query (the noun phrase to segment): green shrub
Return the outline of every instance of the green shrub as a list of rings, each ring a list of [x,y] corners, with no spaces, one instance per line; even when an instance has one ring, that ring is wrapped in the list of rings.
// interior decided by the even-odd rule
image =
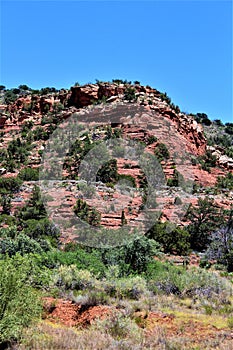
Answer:
[[[109,249],[102,250],[102,257],[103,261],[107,266],[118,265],[120,269],[120,275],[122,276],[130,274],[134,274],[141,273],[146,270],[147,264],[152,260],[154,256],[158,254],[158,250],[159,246],[154,240],[149,239],[143,235],[135,234],[132,239],[127,242],[121,247]]]
[[[0,199],[0,203],[2,206],[2,214],[9,215],[10,215],[11,210],[12,206],[11,203],[12,199],[11,196],[7,195],[2,195]]]
[[[229,173],[226,174],[228,175],[222,176],[218,176],[216,184],[216,187],[222,189],[227,189],[232,190],[233,188],[233,175],[230,171]]]
[[[11,226],[15,225],[17,223],[17,219],[13,216],[5,214],[0,214],[0,223]]]
[[[225,279],[216,275],[216,273],[196,268],[192,268],[191,270],[187,270],[182,267],[178,267],[168,263],[163,263],[159,261],[154,261],[149,264],[145,275],[148,281],[148,287],[155,293],[175,294],[184,296],[200,298],[202,300],[203,298],[207,299],[213,298],[218,300],[221,294],[225,299],[230,297],[232,293],[232,287],[229,282]]]
[[[40,220],[46,218],[47,216],[46,210],[44,204],[41,194],[40,189],[38,186],[34,186],[31,197],[26,203],[25,206],[20,209],[17,215],[20,220],[23,221],[32,219],[36,220]]]
[[[83,289],[87,289],[93,287],[93,283],[94,279],[90,271],[86,270],[79,270],[76,265],[71,265],[67,266],[65,265],[61,265],[58,269],[55,276],[55,284],[66,289],[76,289],[78,290]]]
[[[220,126],[224,126],[224,125],[220,119],[217,119],[213,120],[213,123],[216,124],[216,125],[222,127]]]
[[[23,106],[23,110],[26,112],[31,112],[33,107],[33,104],[31,103],[27,103],[26,105],[26,102]]]
[[[228,157],[233,158],[233,146],[228,147],[225,151],[225,153]]]
[[[125,264],[127,264],[130,266],[130,270],[135,273],[141,273],[145,270],[147,265],[153,258],[158,252],[158,244],[152,240],[148,239],[144,236],[137,235],[134,239],[120,249],[124,258]]]
[[[85,198],[92,198],[95,193],[96,193],[96,189],[95,186],[93,186],[85,182],[81,182],[77,184],[78,191],[79,190],[80,190]]]
[[[119,128],[114,128],[114,129],[113,133],[112,138],[120,138],[122,135],[122,130]]]
[[[159,143],[156,147],[154,152],[159,161],[166,160],[164,159],[169,159],[170,157],[170,155],[168,149],[166,145],[162,143]]]
[[[124,99],[130,101],[128,102],[132,102],[136,100],[136,94],[135,96],[136,91],[135,89],[131,87],[127,87],[125,90],[124,95]]]
[[[30,253],[42,253],[42,249],[39,243],[32,239],[22,233],[21,233],[14,239],[7,238],[0,240],[0,254],[7,254],[11,257],[17,253],[24,255]]]
[[[161,223],[157,223],[148,231],[147,236],[152,239],[161,244],[164,253],[170,253],[174,254],[175,253],[181,255],[185,255],[189,253],[190,249],[190,234],[185,230],[172,224],[166,223]]]
[[[96,327],[98,329],[108,333],[109,334],[115,339],[117,340],[121,340],[129,337],[129,333],[134,339],[136,345],[136,342],[140,341],[142,336],[141,331],[134,321],[132,320],[118,311],[111,314],[112,315],[105,320],[101,320],[97,322]],[[130,348],[133,349],[133,347]]]
[[[172,104],[171,103],[171,98],[167,95],[166,91],[165,93],[160,93],[160,96],[161,100],[167,102],[168,105]]]
[[[1,177],[0,180],[0,193],[2,194],[13,193],[17,193],[19,190],[22,184],[22,180],[14,177],[11,177],[7,178]]]
[[[17,226],[9,226],[11,227],[1,228],[0,229],[0,237],[3,238],[13,238],[13,239],[17,236],[18,232],[17,230]]]
[[[197,206],[190,205],[186,213],[186,217],[190,222],[187,229],[190,234],[190,240],[191,248],[195,249],[199,251],[202,251],[207,248],[208,244],[210,243],[211,233],[223,224],[224,218],[222,211],[215,205],[213,200],[206,197],[203,199],[199,198]]]
[[[18,137],[15,139],[14,139],[8,143],[7,149],[8,157],[9,160],[13,160],[17,162],[17,164],[21,165],[21,164],[26,162],[27,159],[31,149],[31,144],[25,141],[24,142]]]
[[[156,142],[157,142],[157,137],[153,135],[149,135],[147,138],[147,140],[146,140],[148,145],[152,144]]]
[[[39,179],[39,169],[37,168],[25,168],[21,170],[18,175],[18,178],[24,181],[38,181]]]
[[[52,87],[44,87],[46,88],[41,88],[40,90],[40,94],[42,95],[46,95],[50,93],[53,93],[58,91],[56,88]]]
[[[0,345],[20,338],[23,328],[27,327],[38,318],[41,312],[41,307],[40,300],[37,294],[30,285],[30,276],[33,272],[30,263],[27,258],[23,258],[17,255],[13,259],[7,258],[0,260],[0,296],[1,294],[0,303]]]
[[[207,171],[210,172],[210,168],[216,166],[216,162],[217,160],[216,156],[211,153],[211,152],[207,150],[206,153],[207,154],[202,155],[197,158],[202,169]]]
[[[124,84],[124,80],[120,79],[112,79],[112,83],[119,84],[117,85],[121,84]]]
[[[33,130],[33,140],[36,141],[43,140],[47,140],[49,137],[49,132],[44,130],[41,126],[37,126],[39,127],[35,127],[37,128]]]
[[[194,119],[199,123],[201,123],[207,126],[209,126],[213,123],[211,121],[205,113],[196,113],[198,114],[194,115]]]
[[[42,253],[43,251],[47,251],[51,250],[51,244],[45,239],[43,239],[43,236],[35,237],[36,239],[31,238],[22,231],[18,232],[17,227],[15,226],[11,226],[9,227],[0,229],[0,236],[2,239],[0,242],[0,250],[2,254],[6,253],[11,256],[18,252],[23,255],[30,253]]]
[[[193,166],[197,165],[198,162],[196,157],[195,156],[191,156],[191,160],[190,158],[191,162],[191,163]]]
[[[118,180],[119,176],[117,170],[117,163],[116,159],[111,159],[111,160],[104,164],[98,171],[96,177],[96,181],[101,181],[105,183],[116,183]]]
[[[135,178],[131,175],[127,174],[119,174],[119,178],[118,179],[123,181],[126,180],[124,181],[129,182],[132,187],[136,188],[137,186],[136,187],[136,182]]]
[[[228,316],[227,324],[228,322],[228,327],[231,329],[233,329],[233,316],[229,317]]]
[[[84,270],[88,270],[96,276],[103,276],[105,272],[106,267],[102,261],[100,251],[94,250],[88,253],[85,249],[78,247],[72,247],[73,251],[64,251],[58,250],[45,253],[41,255],[41,262],[42,266],[47,266],[45,267],[52,268],[57,267],[61,265],[75,265],[79,269]]]
[[[30,87],[26,86],[28,85],[22,84],[18,86],[19,89],[24,91],[31,90]]]
[[[229,134],[229,135],[233,135],[233,123],[226,123],[225,126],[225,132]]]
[[[56,244],[60,234],[59,228],[51,221],[49,219],[45,218],[40,220],[31,219],[24,222],[24,230],[23,230],[25,234],[34,239],[45,238],[50,238],[52,243],[53,241]]]
[[[231,135],[219,133],[215,132],[213,135],[209,136],[207,141],[209,146],[219,145],[225,148],[225,153],[227,154],[228,147],[229,148],[230,148],[232,144],[232,139]]]
[[[177,205],[181,205],[182,203],[182,199],[178,196],[176,196],[174,200],[174,204]]]
[[[216,231],[212,232],[210,239],[210,244],[207,250],[206,254],[208,258],[212,260],[212,259],[216,260],[219,264],[222,264],[227,268],[228,272],[233,272],[233,209],[232,209],[229,216],[228,221],[227,223],[226,223]]]
[[[12,88],[11,90],[6,90],[4,93],[4,103],[6,104],[10,104],[15,102],[18,97],[17,93],[15,90],[14,92]]]
[[[167,185],[171,187],[176,187],[180,186],[181,187],[184,183],[184,179],[182,175],[175,169],[173,173],[173,178],[169,178],[167,181]]]
[[[95,107],[95,105],[103,104],[101,103],[106,104],[107,102],[107,96],[102,96],[102,98],[100,98],[97,100],[93,100],[92,103]]]
[[[86,202],[81,199],[78,199],[73,209],[75,214],[80,218],[80,219],[85,221],[91,225],[95,226],[99,226],[100,225],[101,215],[95,208],[93,208],[86,203]]]
[[[127,224],[127,219],[126,219],[124,210],[122,210],[121,215],[121,226],[123,226]]]
[[[136,277],[129,277],[115,280],[115,288],[116,292],[115,296],[120,299],[125,298],[136,299],[136,300],[140,299],[141,296],[147,292],[147,285],[145,279],[139,276],[134,276]]]
[[[88,291],[87,293],[83,295],[79,295],[79,296],[75,298],[73,297],[74,300],[80,305],[81,305],[81,312],[90,308],[91,307],[95,306],[100,305],[108,304],[109,300],[109,298],[106,294],[105,292],[99,291]]]

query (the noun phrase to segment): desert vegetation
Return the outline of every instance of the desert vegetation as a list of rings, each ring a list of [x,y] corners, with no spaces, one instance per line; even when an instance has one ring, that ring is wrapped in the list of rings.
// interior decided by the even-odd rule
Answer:
[[[232,123],[223,124],[220,120],[211,121],[205,113],[199,113],[185,117],[194,119],[204,127],[207,145],[199,155],[191,154],[190,167],[207,179],[215,179],[209,187],[197,181],[188,195],[184,196],[181,189],[186,185],[185,173],[175,163],[173,150],[169,144],[146,130],[133,130],[131,135],[127,126],[116,123],[94,127],[92,131],[82,131],[81,136],[71,144],[63,164],[62,185],[65,192],[64,202],[79,219],[99,230],[102,244],[82,244],[89,232],[88,228],[83,230],[78,238],[71,236],[67,218],[67,232],[63,233],[46,212],[46,203],[52,200],[49,192],[44,199],[37,183],[40,177],[40,165],[49,137],[61,122],[77,108],[68,101],[58,102],[58,96],[66,91],[48,87],[34,91],[26,85],[20,85],[17,89],[8,89],[0,85],[1,97],[9,108],[1,115],[7,120],[18,112],[15,102],[22,98],[31,97],[31,102],[23,105],[19,115],[19,128],[2,126],[0,157],[1,172],[0,183],[0,348],[24,350],[61,349],[194,349],[232,349],[233,307],[232,289],[233,257],[233,210],[229,204],[232,197],[233,177],[231,167],[225,168],[219,162],[219,156],[232,157]],[[124,147],[117,143],[110,157],[103,152],[103,160],[96,173],[97,188],[105,191],[97,193],[90,182],[80,181],[79,166],[86,156],[104,141],[118,141],[123,138],[137,140],[137,136],[143,149],[148,148],[165,172],[163,190],[167,197],[165,212],[161,211],[145,235],[139,228],[134,228],[132,234],[124,235],[124,228],[139,216],[144,209],[151,209],[147,198],[151,191],[145,174],[135,162],[126,160]],[[140,85],[140,81],[113,79],[112,83],[95,82],[97,86],[104,89],[106,84],[121,89],[124,93],[114,97],[127,106],[140,101],[150,107],[158,104],[174,117],[181,118],[182,114],[178,106],[173,104],[167,94]],[[89,98],[87,108],[100,108],[109,104],[109,94]],[[174,214],[184,203],[187,207],[183,218],[178,222],[169,221],[169,207],[172,201]],[[57,102],[53,105],[47,102],[41,110],[35,112],[35,100],[53,96]],[[101,221],[106,212],[118,231],[111,230],[103,226]],[[121,202],[127,197],[130,205],[117,207],[116,188],[122,192]],[[95,208],[92,202],[95,195],[103,200],[106,211]],[[109,242],[114,242],[114,232],[122,236],[122,241],[116,246],[109,246]],[[57,141],[55,151],[60,155],[61,145]],[[97,154],[93,153],[96,166],[99,164]],[[155,197],[155,209],[160,206]],[[145,93],[146,89],[150,92],[150,97]],[[76,83],[76,89],[83,88]],[[15,114],[9,109],[15,107]],[[87,83],[86,89],[92,89]]]
[[[110,346],[114,349],[153,348],[160,349],[162,345],[171,346],[189,346],[184,338],[174,339],[163,334],[161,329],[156,329],[157,335],[152,338],[145,333],[153,320],[151,315],[158,311],[172,316],[178,322],[180,309],[183,311],[183,322],[193,314],[202,319],[213,316],[212,323],[216,317],[226,332],[231,329],[233,313],[232,298],[232,276],[233,246],[232,241],[233,229],[231,212],[223,225],[219,221],[223,214],[211,207],[211,202],[206,199],[198,204],[196,208],[191,207],[188,212],[190,223],[186,230],[175,227],[168,228],[169,224],[157,223],[146,237],[137,233],[121,247],[111,248],[94,248],[86,247],[74,242],[65,245],[61,251],[59,247],[59,231],[46,217],[38,189],[35,187],[27,205],[18,212],[18,225],[0,229],[1,308],[0,328],[1,332],[1,344],[6,348],[17,342],[18,349],[55,348],[59,342],[61,350],[73,346],[79,350],[92,345],[104,349]],[[54,336],[54,326],[42,319],[49,317],[60,298],[72,301],[72,305],[80,305],[80,313],[98,306],[107,307],[112,311],[103,318],[96,321],[86,329],[73,329],[57,328],[58,332]],[[170,253],[188,256],[191,247],[198,242],[195,249],[205,250],[200,267],[189,267],[189,259],[184,259],[182,266],[176,266],[172,261],[166,262],[166,254]],[[74,210],[84,213],[88,208],[80,200]],[[49,296],[53,297],[54,306],[46,307],[43,301]],[[87,333],[98,335],[98,340],[88,340]],[[208,237],[208,246],[206,241],[210,228],[215,229],[215,233]],[[206,348],[213,343],[207,339]],[[218,270],[214,270],[214,261]],[[67,341],[61,340],[64,336]]]

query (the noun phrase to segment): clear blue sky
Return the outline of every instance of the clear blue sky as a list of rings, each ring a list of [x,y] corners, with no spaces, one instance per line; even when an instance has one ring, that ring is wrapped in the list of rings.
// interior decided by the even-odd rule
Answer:
[[[13,1],[2,1],[1,9],[1,83],[10,89],[24,83],[33,88],[53,86],[57,88],[72,86],[76,81],[80,83],[94,82],[96,78],[100,80],[109,80],[116,78],[141,81],[144,86],[148,84],[168,94],[174,103],[179,105],[184,112],[206,112],[212,120],[218,118],[226,122],[232,120],[232,1],[217,1],[93,1]]]

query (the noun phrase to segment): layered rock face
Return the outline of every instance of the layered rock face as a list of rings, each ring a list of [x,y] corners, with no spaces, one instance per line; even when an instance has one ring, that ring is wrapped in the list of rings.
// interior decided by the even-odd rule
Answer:
[[[192,117],[181,112],[165,100],[160,92],[150,87],[135,85],[108,83],[100,83],[72,87],[70,91],[64,90],[44,96],[30,95],[18,98],[12,105],[0,105],[0,128],[4,135],[3,148],[7,148],[8,142],[19,135],[22,127],[30,120],[32,132],[39,127],[47,133],[47,126],[42,122],[44,118],[53,116],[63,122],[73,114],[77,115],[77,121],[85,121],[87,115],[93,126],[102,124],[111,126],[112,132],[120,130],[123,138],[145,143],[145,151],[153,155],[158,145],[162,143],[166,145],[170,154],[169,160],[160,162],[166,179],[173,179],[175,169],[187,180],[205,186],[214,186],[218,176],[222,176],[226,173],[226,169],[231,171],[233,160],[215,149],[208,149],[217,156],[219,167],[212,168],[210,172],[201,169],[200,164],[192,164],[191,157],[196,157],[205,154],[207,149],[207,144],[202,127]],[[119,157],[117,164],[119,174],[133,177],[137,186],[129,194],[127,189],[118,187],[110,189],[104,185],[97,184],[97,196],[87,200],[88,205],[96,206],[101,212],[101,224],[106,227],[117,228],[121,226],[123,206],[126,220],[133,228],[141,220],[139,216],[140,212],[139,208],[143,206],[142,196],[139,187],[140,178],[143,173],[135,162],[129,162],[123,157]],[[166,186],[157,192],[157,201],[162,210],[162,220],[170,220],[181,224],[183,218],[178,207],[174,205],[174,198],[178,196],[182,199],[183,205],[187,206],[191,203],[196,203],[199,196],[204,198],[205,192],[198,194],[186,193],[180,188],[174,189]],[[57,216],[66,214],[68,219],[77,198],[82,195],[77,191],[77,183],[71,183],[68,188],[64,188],[63,197],[56,198],[55,205],[66,205],[53,214]],[[44,149],[47,141],[37,140],[29,157],[28,164],[31,168],[39,166],[41,159],[37,152]],[[231,197],[225,198],[220,195],[218,199],[219,205],[229,207]],[[62,235],[65,242],[72,237],[72,229],[68,229]],[[21,206],[27,197],[23,190],[18,197],[22,198]],[[133,100],[129,101],[126,94],[133,89]],[[98,137],[98,130],[90,136],[91,142]],[[17,170],[14,174],[4,172],[4,176],[17,176]],[[13,201],[15,210],[20,203]],[[30,192],[33,186],[29,186],[26,191]],[[94,108],[93,117],[91,114]],[[147,141],[152,138],[152,142]]]
[[[129,88],[123,84],[101,83],[103,84],[89,84],[82,86],[73,86],[70,91],[62,90],[58,93],[52,94],[45,96],[31,95],[18,98],[13,104],[1,106],[2,114],[0,118],[0,125],[2,129],[6,125],[10,126],[20,124],[25,120],[33,116],[35,120],[40,118],[40,116],[48,112],[52,112],[57,105],[61,104],[65,107],[69,106],[71,110],[73,106],[78,109],[88,106],[103,100],[109,103],[116,103],[123,100],[125,91]],[[149,87],[135,85],[134,87],[136,100],[139,105],[145,106],[145,108],[156,113],[156,119],[159,120],[158,115],[165,117],[174,124],[178,133],[184,137],[188,141],[187,146],[190,150],[190,152],[196,155],[205,153],[206,147],[206,142],[201,125],[197,124],[191,117],[182,113],[175,112],[166,102],[161,100],[160,92]],[[70,114],[67,109],[67,114]]]
[[[138,85],[134,85],[135,95],[139,104],[144,106],[149,110],[156,112],[157,117],[160,114],[169,120],[175,125],[178,132],[185,137],[189,144],[188,146],[191,152],[197,155],[202,154],[206,151],[206,140],[203,131],[202,126],[199,124],[191,117],[182,113],[176,113],[166,102],[162,101],[160,92],[151,88]],[[90,84],[83,86],[76,86],[71,88],[71,95],[68,104],[79,108],[85,107],[102,100],[104,97],[106,102],[121,101],[128,87],[123,84],[119,84],[121,85],[106,83],[100,84]]]
[[[14,103],[6,105],[0,105],[0,110],[2,113],[7,112],[12,116],[16,116],[19,114],[23,114],[27,115],[26,111],[31,114],[44,114],[48,112],[48,111],[52,111],[54,106],[60,103],[64,106],[66,106],[70,97],[70,91],[66,90],[60,90],[59,92],[42,96],[38,95],[29,95],[23,96],[18,98]]]
[[[120,94],[122,97],[127,87],[123,84],[99,83],[101,84],[89,84],[82,86],[76,86],[71,88],[71,96],[69,102],[70,105],[75,105],[78,109],[89,105],[98,100],[100,100],[104,97],[106,98],[110,98],[114,96],[118,97]],[[139,86],[135,86],[135,90],[139,92],[146,92],[146,88]],[[152,91],[156,90],[151,89]]]

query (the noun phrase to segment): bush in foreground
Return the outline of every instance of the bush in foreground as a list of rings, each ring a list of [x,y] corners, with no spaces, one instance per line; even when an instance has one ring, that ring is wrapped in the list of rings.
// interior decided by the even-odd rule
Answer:
[[[0,344],[4,349],[4,345],[19,338],[23,329],[28,326],[39,317],[41,311],[39,295],[30,285],[30,277],[32,270],[29,262],[27,259],[18,255],[11,259],[7,257],[3,260],[0,260],[0,339]]]

